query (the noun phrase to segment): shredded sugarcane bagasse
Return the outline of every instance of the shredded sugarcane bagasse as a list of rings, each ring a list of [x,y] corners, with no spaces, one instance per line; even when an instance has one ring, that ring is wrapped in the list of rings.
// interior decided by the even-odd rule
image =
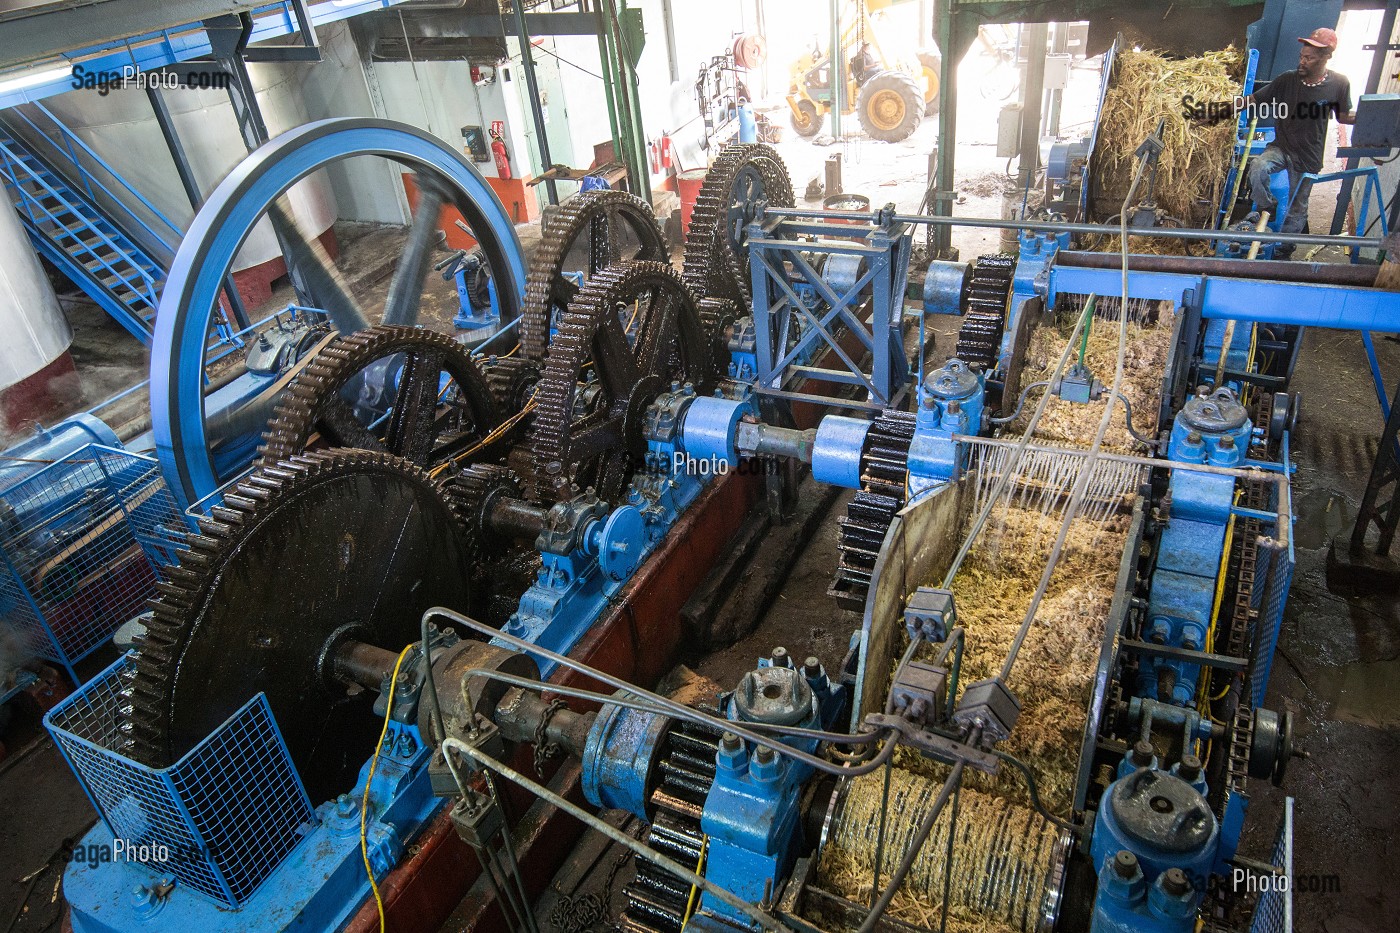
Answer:
[[[1233,47],[1187,59],[1171,58],[1155,52],[1126,49],[1117,54],[1104,102],[1092,165],[1096,219],[1108,220],[1119,211],[1136,167],[1135,151],[1165,117],[1164,142],[1152,194],[1157,207],[1186,227],[1210,227],[1234,150],[1235,132],[1233,119],[1211,125],[1187,118],[1187,101],[1224,104],[1240,93],[1243,55]],[[1204,254],[1208,244],[1189,241],[1131,237],[1129,247],[1135,253]],[[1102,237],[1093,248],[1105,251],[1119,251],[1118,236]]]
[[[1085,506],[1072,523],[1061,559],[1011,675],[1010,686],[1022,704],[1020,719],[1001,749],[1026,762],[1037,776],[1040,797],[1049,811],[1067,816],[1071,808],[1095,671],[1130,521],[1130,506],[1141,478],[1140,466],[1099,462]],[[1059,527],[1076,467],[1070,458],[1023,460],[1009,494],[1000,500],[953,586],[960,623],[967,630],[960,684],[996,676],[1026,612]],[[965,771],[952,872],[949,929],[964,933],[1032,930],[1045,892],[1057,831],[1033,810],[1025,779],[1008,766],[995,776]],[[858,903],[868,903],[884,787],[883,771],[852,783],[841,819],[822,855],[821,876],[825,886]],[[1160,384],[1171,336],[1171,312],[1163,307],[1132,308],[1123,394],[1132,400],[1138,433],[1155,435]],[[901,748],[893,771],[882,877],[886,880],[902,858],[910,835],[947,773],[946,767]],[[889,912],[916,925],[936,928],[941,918],[943,867],[949,821],[946,809]],[[1086,447],[1109,399],[1082,405],[1054,399],[1034,434],[1038,444]],[[1050,376],[1078,313],[1071,309],[1042,323],[1029,341],[1023,386]],[[1118,339],[1117,323],[1095,319],[1084,355],[1087,366],[1103,379],[1111,377]],[[971,503],[983,502],[1007,448],[983,447],[966,482],[975,485]],[[1120,410],[1105,440],[1104,450],[1143,452],[1126,430]],[[994,874],[1010,879],[1006,888],[982,884]],[[1017,437],[1026,424],[1011,425],[1008,434]]]

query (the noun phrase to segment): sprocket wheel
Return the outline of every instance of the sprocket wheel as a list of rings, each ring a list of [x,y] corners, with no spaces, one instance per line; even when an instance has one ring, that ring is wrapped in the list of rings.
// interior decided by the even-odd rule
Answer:
[[[544,224],[540,244],[530,265],[519,332],[521,353],[526,360],[543,361],[558,311],[567,306],[582,288],[565,275],[566,270],[582,274],[585,283],[600,271],[619,261],[668,261],[670,248],[649,204],[634,194],[613,190],[583,192],[565,202]],[[623,256],[624,238],[630,255]]]
[[[691,382],[702,395],[709,391],[712,373],[708,341],[700,322],[695,299],[673,268],[657,261],[620,264],[599,273],[561,314],[559,331],[550,346],[543,375],[535,391],[536,410],[528,441],[534,456],[529,484],[534,501],[559,501],[573,496],[573,486],[593,486],[600,498],[615,503],[646,452],[643,423],[647,406],[674,383]],[[585,386],[581,385],[590,366],[596,372],[597,397],[581,409],[576,403]]]
[[[485,376],[470,355],[449,336],[417,328],[381,326],[342,336],[327,346],[295,377],[281,397],[266,430],[259,453],[259,465],[272,464],[302,453],[315,444],[390,453],[429,468],[480,444],[503,421]],[[444,373],[451,380],[440,404],[440,387]]]
[[[778,152],[766,144],[733,143],[726,147],[709,169],[692,212],[684,259],[685,280],[703,299],[719,299],[732,303],[730,320],[748,306],[752,289],[746,243],[749,223],[763,220],[764,211],[771,207],[793,207],[795,203],[791,180]],[[706,322],[713,336],[719,335],[711,321]],[[720,332],[729,320],[718,321]]]
[[[417,638],[421,613],[437,604],[469,612],[469,564],[460,524],[443,493],[424,471],[399,457],[330,449],[261,468],[239,483],[194,533],[153,603],[153,614],[124,684],[123,724],[129,756],[161,768],[179,758],[258,692],[265,693],[293,760],[314,802],[329,799],[353,786],[357,772],[374,749],[378,728],[369,691],[353,696],[329,674],[328,648],[343,635],[395,652]]]

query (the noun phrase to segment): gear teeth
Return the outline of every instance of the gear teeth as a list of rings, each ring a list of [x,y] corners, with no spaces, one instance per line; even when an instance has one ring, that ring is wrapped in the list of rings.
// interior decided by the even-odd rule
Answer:
[[[971,270],[965,295],[963,323],[960,328],[955,353],[957,358],[986,372],[995,368],[1000,353],[1009,299],[1013,285],[1015,264],[1013,257],[1001,254],[991,254],[978,257]]]
[[[725,299],[735,303],[736,315],[749,306],[752,288],[747,256],[738,254],[727,242],[727,213],[734,196],[734,187],[742,170],[752,167],[760,174],[768,207],[793,207],[795,202],[791,181],[785,166],[775,149],[765,144],[732,143],[723,150],[711,166],[693,207],[683,266],[686,280],[703,298]]]
[[[316,434],[326,405],[359,373],[376,362],[404,353],[430,352],[439,358],[441,368],[453,378],[458,396],[471,419],[470,431],[477,437],[483,437],[504,420],[481,369],[463,347],[447,335],[415,327],[381,326],[346,335],[338,335],[321,349],[296,376],[281,395],[258,448],[258,466],[265,467],[305,452]]]
[[[535,502],[550,502],[570,497],[573,485],[591,485],[604,501],[617,501],[632,474],[626,453],[643,446],[641,414],[650,399],[631,398],[635,385],[624,398],[603,397],[611,416],[623,419],[622,449],[586,463],[572,451],[572,432],[582,416],[574,407],[600,322],[646,292],[670,292],[676,313],[667,322],[655,321],[649,313],[659,302],[648,303],[635,323],[636,355],[645,359],[648,355],[641,342],[679,348],[679,353],[655,355],[658,372],[638,374],[649,381],[649,391],[666,391],[673,381],[693,383],[698,394],[708,394],[714,368],[698,313],[695,296],[672,267],[662,262],[633,262],[614,265],[595,274],[571,304],[559,313],[557,334],[550,345],[542,374],[535,388],[535,415],[527,438],[532,460],[527,478],[528,495]],[[600,384],[607,385],[608,360],[593,360]]]
[[[871,424],[861,456],[861,488],[847,506],[846,514],[838,521],[838,566],[828,593],[844,608],[856,611],[863,609],[880,549],[893,518],[904,505],[908,453],[914,434],[915,416],[911,413],[887,409]]]
[[[626,192],[602,190],[578,194],[563,204],[546,222],[529,270],[519,330],[521,354],[528,361],[542,363],[547,355],[553,309],[561,302],[554,285],[563,274],[563,265],[581,236],[586,233],[590,240],[590,275],[613,264],[615,249],[599,220],[609,216],[620,218],[633,232],[641,244],[639,255],[628,259],[665,262],[669,260],[669,246],[650,206],[642,199]]]
[[[157,596],[149,603],[151,614],[129,667],[122,672],[120,722],[126,754],[155,768],[169,765],[173,754],[169,733],[174,673],[214,588],[220,583],[226,565],[237,554],[251,529],[257,526],[256,517],[271,503],[283,501],[325,477],[348,469],[385,471],[430,489],[446,501],[447,495],[426,471],[405,460],[386,454],[332,448],[256,469],[224,496],[224,505],[216,514],[220,520],[201,520],[201,532],[187,534],[188,548],[179,552],[179,561],[156,586]],[[463,531],[452,511],[454,535]]]

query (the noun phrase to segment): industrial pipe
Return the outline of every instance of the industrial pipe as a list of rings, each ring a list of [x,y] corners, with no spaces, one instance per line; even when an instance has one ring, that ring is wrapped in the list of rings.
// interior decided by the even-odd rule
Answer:
[[[1260,262],[1241,259],[1135,254],[1131,262],[1131,271],[1138,272],[1220,275],[1243,279],[1290,281],[1309,284],[1367,287],[1373,287],[1379,266],[1298,261],[1278,261]],[[1062,250],[1056,252],[1055,265],[1062,267],[1117,269],[1122,261],[1118,254]]]
[[[1147,228],[1127,228],[1126,235],[1175,239],[1249,243],[1257,241],[1301,245],[1338,246],[1350,248],[1383,248],[1383,239],[1379,237],[1366,237],[1279,233],[1271,232],[1260,234],[1250,231],[1220,231],[1204,229],[1155,227]],[[965,226],[993,229],[1014,229],[1034,232],[1103,235],[1115,236],[1122,232],[1120,226],[1103,224],[1033,221],[1023,221],[1011,219],[954,217],[895,214],[891,218],[898,223],[931,225],[937,227]],[[784,218],[842,221],[870,224],[878,218],[878,214],[854,212],[770,207],[765,212],[765,217],[771,219]],[[841,232],[833,229],[833,236]]]

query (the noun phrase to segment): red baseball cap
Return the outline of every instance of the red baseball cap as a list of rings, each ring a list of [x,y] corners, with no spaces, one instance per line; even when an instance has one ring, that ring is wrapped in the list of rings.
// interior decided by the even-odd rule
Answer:
[[[1300,43],[1305,43],[1314,47],[1334,52],[1338,44],[1338,37],[1335,31],[1325,27],[1314,30],[1309,36],[1297,38]]]

